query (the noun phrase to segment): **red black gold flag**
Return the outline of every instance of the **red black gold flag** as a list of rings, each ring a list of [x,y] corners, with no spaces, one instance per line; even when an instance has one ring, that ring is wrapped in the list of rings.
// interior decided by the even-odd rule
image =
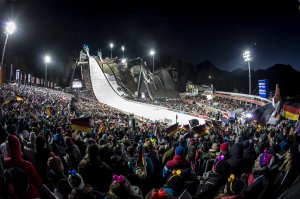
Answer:
[[[83,118],[79,118],[71,119],[71,126],[72,130],[77,130],[86,132],[90,132],[92,128],[91,125],[91,118],[89,117],[81,117]]]
[[[176,123],[172,125],[168,127],[167,127],[165,131],[168,136],[173,136],[177,131],[178,127],[178,123]]]
[[[200,136],[209,134],[209,127],[204,124],[203,125],[199,125],[192,128],[192,130],[193,132],[198,134]]]
[[[288,103],[284,104],[283,107],[282,116],[287,119],[294,120],[295,120],[295,121],[299,119],[300,109],[300,107],[298,107]]]

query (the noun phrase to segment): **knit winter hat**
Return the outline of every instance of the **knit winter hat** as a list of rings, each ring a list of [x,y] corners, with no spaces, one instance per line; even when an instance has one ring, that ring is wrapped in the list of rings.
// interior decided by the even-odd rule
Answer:
[[[84,181],[81,175],[78,173],[73,169],[74,170],[69,171],[68,181],[70,186],[71,186],[71,188],[78,190],[82,190],[84,187]]]
[[[185,151],[183,147],[181,146],[177,146],[175,150],[175,154],[178,155],[184,155]]]
[[[222,143],[220,146],[220,150],[223,151],[229,151],[229,143]]]

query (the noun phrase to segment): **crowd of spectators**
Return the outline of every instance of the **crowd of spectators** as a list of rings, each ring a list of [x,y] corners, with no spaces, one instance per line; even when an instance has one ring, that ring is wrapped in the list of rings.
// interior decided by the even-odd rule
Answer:
[[[275,126],[261,126],[255,123],[247,124],[235,124],[220,126],[210,125],[208,134],[200,135],[185,127],[174,133],[166,132],[163,124],[142,124],[132,129],[129,124],[127,115],[92,99],[81,98],[60,91],[44,88],[13,84],[1,85],[0,140],[1,147],[0,176],[0,198],[72,198],[103,198],[112,199],[149,198],[153,199],[166,198],[276,198],[283,194],[289,194],[288,189],[299,176],[300,127],[298,122],[282,120]],[[90,116],[94,122],[90,131],[80,131],[71,128],[71,119]],[[197,104],[173,100],[168,106],[198,111]],[[226,110],[232,107],[238,108],[239,104],[229,101],[221,101],[219,107]]]
[[[179,112],[184,112],[193,115],[198,116],[202,116],[210,118],[216,118],[217,115],[223,112],[227,112],[228,111],[236,113],[238,115],[243,115],[247,113],[250,113],[256,109],[258,105],[251,103],[222,97],[218,96],[215,96],[211,99],[207,99],[206,96],[199,95],[197,96],[186,96],[178,98],[173,99],[159,98],[155,99],[154,101],[145,99],[142,101],[147,103],[169,108],[167,109],[175,110]]]

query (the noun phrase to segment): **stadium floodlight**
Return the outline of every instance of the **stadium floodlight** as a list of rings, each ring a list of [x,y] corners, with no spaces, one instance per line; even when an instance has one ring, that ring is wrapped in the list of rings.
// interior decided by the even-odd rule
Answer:
[[[125,47],[123,46],[122,45],[121,49],[123,53],[123,58],[124,60],[124,55]]]
[[[48,84],[46,83],[48,83],[47,80],[47,67],[48,63],[52,62],[51,61],[51,57],[48,55],[47,54],[44,58],[45,68],[45,79],[44,88],[46,86],[47,88]]]
[[[13,33],[15,31],[16,27],[15,23],[13,22],[9,22],[6,24],[5,33],[9,35]]]
[[[110,43],[111,53],[111,60],[112,58],[112,50],[114,46],[114,44],[112,43]]]
[[[127,61],[124,57],[121,61],[122,64],[126,64]]]
[[[154,50],[150,50],[150,54],[153,58],[153,74],[154,72],[154,59],[155,51]]]
[[[244,52],[243,55],[244,60],[248,63],[249,73],[249,95],[251,95],[251,72],[250,61],[252,60],[251,56],[250,51],[249,52],[248,50]]]
[[[16,27],[15,23],[11,21],[9,22],[7,22],[5,29],[6,38],[5,40],[3,49],[2,54],[0,69],[0,73],[2,70],[2,69],[4,61],[5,51],[9,35],[13,34],[14,30],[15,32]],[[2,84],[2,72],[0,75],[0,84]]]

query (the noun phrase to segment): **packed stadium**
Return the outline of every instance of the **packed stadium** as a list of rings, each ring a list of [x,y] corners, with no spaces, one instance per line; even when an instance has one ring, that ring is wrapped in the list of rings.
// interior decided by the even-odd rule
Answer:
[[[5,28],[0,70],[0,199],[177,199],[230,199],[299,198],[300,176],[300,103],[297,95],[285,95],[291,84],[269,76],[271,69],[254,73],[251,69],[253,49],[242,54],[243,62],[249,69],[244,77],[237,69],[231,73],[217,70],[207,60],[204,67],[207,72],[200,73],[196,66],[172,61],[164,62],[169,56],[159,57],[153,48],[147,56],[139,55],[131,58],[125,54],[125,46],[121,46],[121,56],[113,56],[115,44],[111,42],[107,51],[91,49],[92,44],[80,43],[80,48],[68,58],[69,68],[64,68],[66,74],[60,75],[48,67],[55,63],[50,54],[43,56],[42,69],[27,68],[20,63],[20,67],[12,64],[26,62],[13,53],[10,47],[6,55],[5,51],[16,28],[14,22],[7,22]],[[293,69],[291,79],[298,76],[299,72]],[[283,71],[278,66],[272,71]],[[233,79],[235,72],[240,79]],[[10,5],[15,3],[8,1],[4,5]],[[194,76],[184,76],[188,72]],[[61,53],[61,57],[67,54]]]

